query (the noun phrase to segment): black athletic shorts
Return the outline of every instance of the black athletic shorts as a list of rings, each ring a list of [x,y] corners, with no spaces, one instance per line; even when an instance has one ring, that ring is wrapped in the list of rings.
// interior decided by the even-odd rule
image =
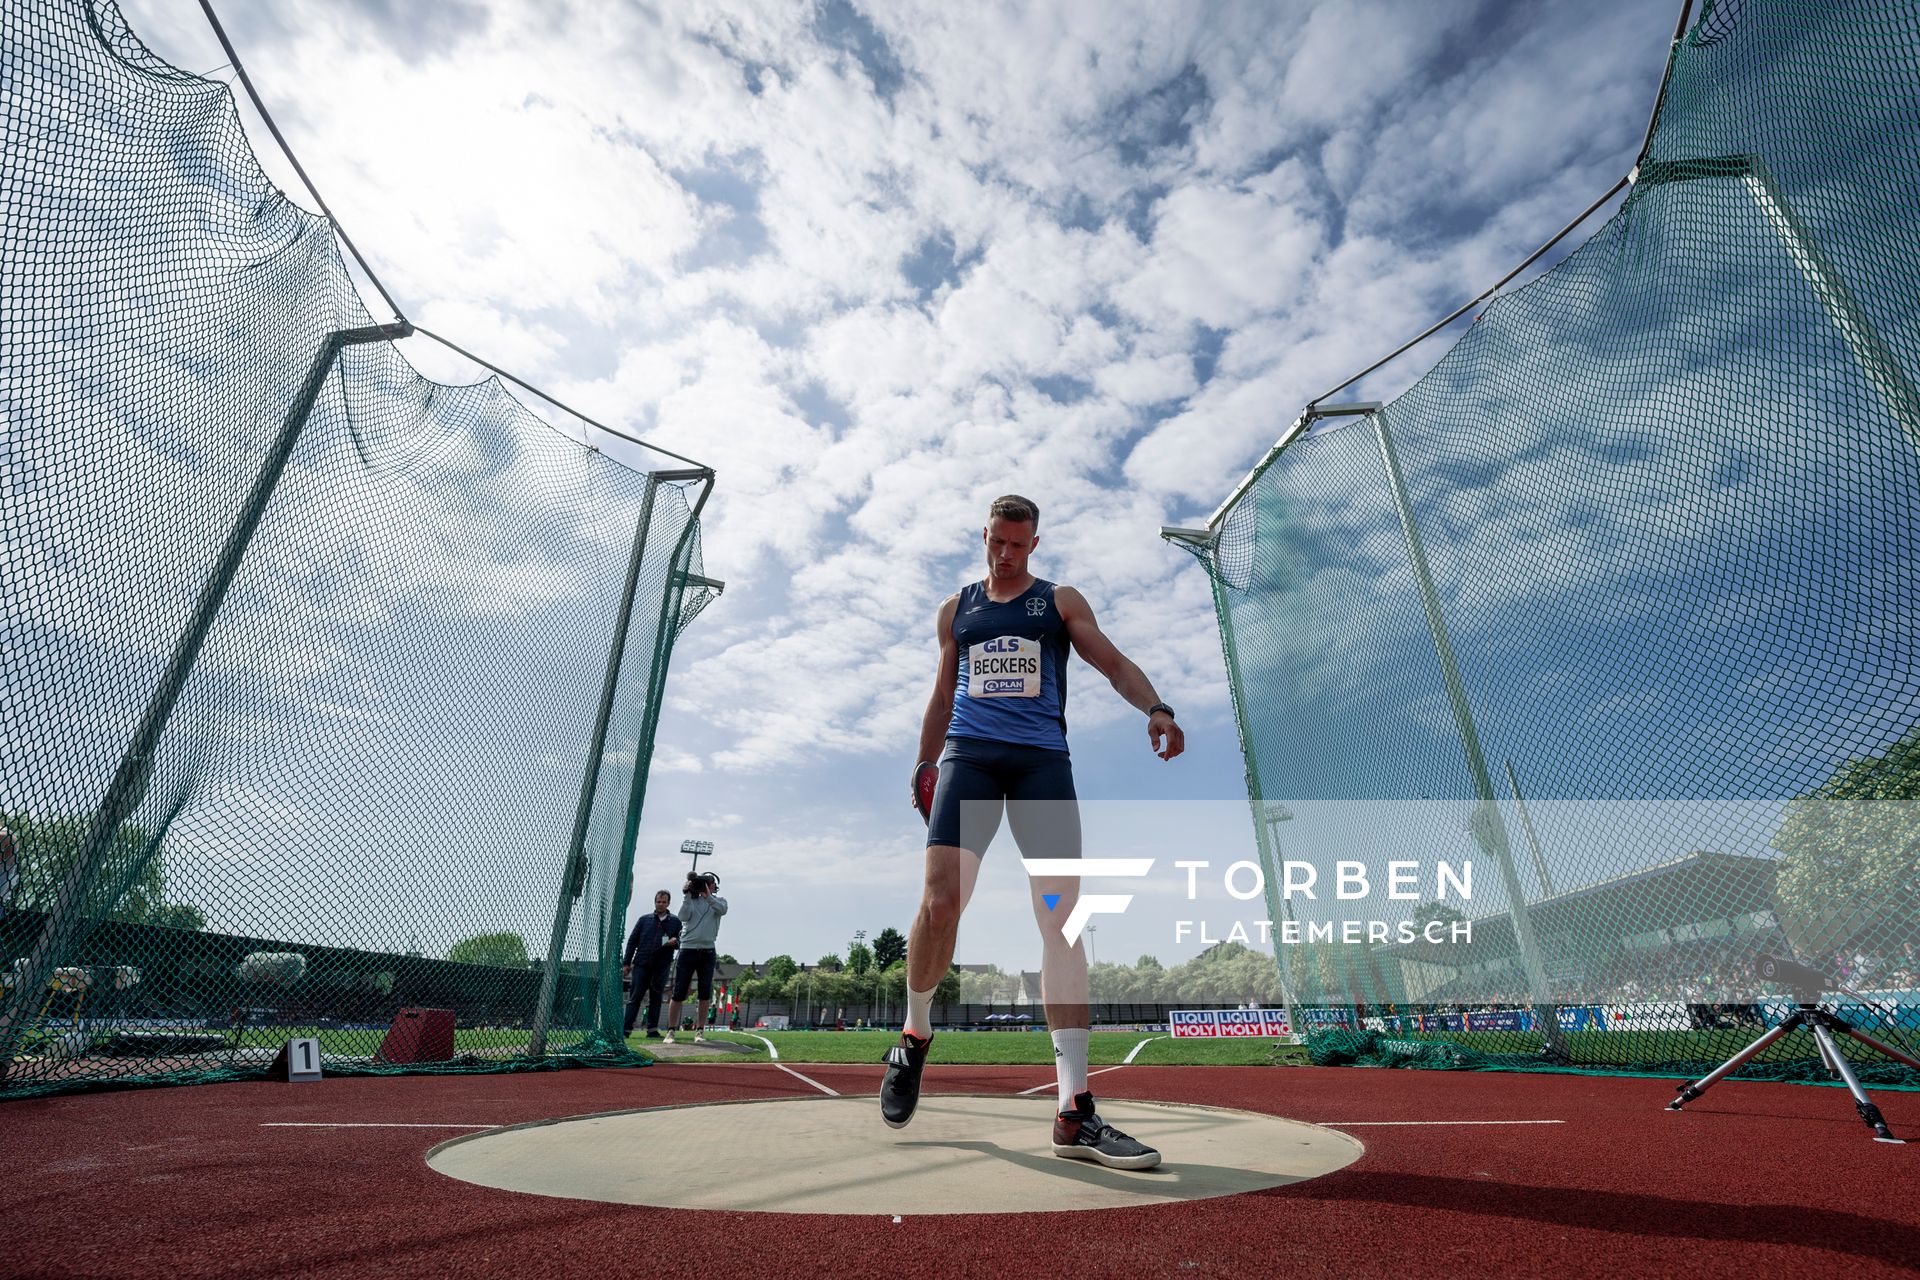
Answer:
[[[927,844],[955,846],[983,855],[999,829],[1003,809],[1023,856],[1035,858],[1080,858],[1081,830],[1069,752],[1061,750],[957,737],[948,739],[939,763],[938,782],[931,808]]]
[[[678,955],[671,999],[676,1002],[684,1002],[688,995],[694,978],[698,974],[700,1000],[703,1004],[712,998],[716,951],[712,948],[682,949]]]

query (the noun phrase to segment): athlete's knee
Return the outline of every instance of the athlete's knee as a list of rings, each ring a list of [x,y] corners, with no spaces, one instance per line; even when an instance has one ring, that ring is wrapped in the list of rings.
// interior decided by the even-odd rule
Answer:
[[[969,898],[979,867],[979,857],[955,846],[929,846],[927,853],[921,909],[924,916],[936,927],[945,927],[957,921]]]
[[[924,887],[921,908],[923,916],[935,927],[945,927],[958,923],[964,904],[964,897],[957,881],[935,880],[930,878]]]

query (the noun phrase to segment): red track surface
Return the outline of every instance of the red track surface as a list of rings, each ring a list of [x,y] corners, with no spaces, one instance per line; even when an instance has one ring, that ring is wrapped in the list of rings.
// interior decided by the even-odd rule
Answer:
[[[672,1103],[813,1095],[804,1083],[768,1064],[690,1065],[513,1076],[332,1079],[317,1085],[250,1083],[87,1095],[0,1105],[0,1275],[468,1275],[504,1279],[632,1274],[901,1276],[1116,1275],[1778,1275],[1862,1277],[1920,1272],[1920,1147],[1874,1144],[1842,1090],[1790,1085],[1725,1083],[1678,1115],[1661,1110],[1673,1090],[1661,1080],[1331,1069],[1129,1067],[1095,1077],[1102,1096],[1202,1102],[1320,1122],[1555,1119],[1559,1125],[1358,1127],[1367,1154],[1343,1171],[1301,1185],[1228,1198],[1091,1213],[873,1218],[691,1212],[548,1199],[466,1185],[428,1170],[422,1156],[458,1129],[265,1128],[264,1122],[330,1121],[492,1124]],[[1050,1078],[1042,1068],[930,1068],[930,1092],[1012,1092]],[[842,1093],[873,1093],[879,1067],[819,1066],[801,1070]],[[1920,1094],[1877,1095],[1897,1134],[1920,1140]]]

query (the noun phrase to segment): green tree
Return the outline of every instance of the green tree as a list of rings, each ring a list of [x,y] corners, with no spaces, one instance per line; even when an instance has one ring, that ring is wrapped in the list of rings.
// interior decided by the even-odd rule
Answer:
[[[447,960],[454,962],[502,968],[525,969],[530,965],[525,941],[521,935],[511,932],[500,932],[470,937],[454,944],[447,953]]]
[[[170,902],[164,860],[156,848],[156,834],[148,828],[125,824],[111,840],[81,898],[81,910],[96,918],[197,930],[205,925],[204,914],[189,904]],[[0,824],[11,832],[16,844],[20,881],[11,904],[19,909],[49,911],[74,863],[91,823],[91,817],[0,814]]]
[[[776,982],[771,977],[753,976],[741,980],[738,995],[742,1001],[756,1001],[771,1002],[783,997],[783,984]]]
[[[847,959],[847,970],[855,976],[863,976],[875,967],[873,951],[863,942],[857,941],[849,947]]]
[[[1920,918],[1920,804],[1920,727],[1915,727],[1881,754],[1847,760],[1821,786],[1789,803],[1771,844],[1782,853],[1774,885],[1781,925],[1797,950],[1810,955],[1843,947],[1894,948],[1916,940]]]
[[[155,911],[147,923],[157,926],[194,931],[203,930],[207,921],[204,913],[189,903],[171,902],[163,905]]]
[[[941,979],[935,989],[934,1002],[940,1004],[960,1003],[961,987],[961,974],[957,966],[950,966],[949,970]]]
[[[783,953],[770,959],[765,966],[765,980],[783,988],[799,971],[799,965],[791,956]]]
[[[1163,975],[1160,986],[1164,999],[1204,1003],[1242,1003],[1250,1000],[1268,1004],[1279,997],[1278,975],[1271,958],[1238,943],[1228,943],[1212,949]]]
[[[815,968],[835,973],[843,972],[845,965],[837,954],[829,953],[821,957],[816,963]]]
[[[985,972],[961,972],[958,978],[960,991],[958,1002],[977,1004],[1001,1003],[1010,999],[1017,980],[994,966],[989,966]]]
[[[876,963],[882,970],[890,968],[897,962],[905,960],[907,948],[907,939],[896,928],[889,926],[878,933],[874,939],[873,951]]]

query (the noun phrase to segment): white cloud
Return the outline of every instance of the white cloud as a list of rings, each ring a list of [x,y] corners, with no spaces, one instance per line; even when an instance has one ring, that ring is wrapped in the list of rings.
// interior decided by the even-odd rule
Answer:
[[[826,785],[878,753],[910,753],[930,674],[932,609],[973,567],[984,502],[1006,489],[1031,493],[1046,509],[1042,571],[1085,586],[1112,632],[1172,698],[1224,718],[1219,648],[1205,577],[1155,536],[1159,523],[1209,511],[1308,399],[1482,287],[1626,166],[1664,55],[1671,14],[1650,4],[1497,13],[1474,4],[873,5],[902,77],[885,99],[852,54],[821,39],[805,6],[500,5],[449,42],[414,11],[307,1],[232,15],[241,53],[330,203],[408,313],[604,421],[715,465],[719,478],[704,530],[706,565],[730,590],[680,642],[656,767],[681,805],[664,823],[712,813],[715,789],[774,776]],[[432,567],[474,597],[550,599],[538,558],[445,526]],[[188,0],[137,0],[129,12],[166,55],[196,70],[225,61]],[[1076,690],[1076,733],[1123,723],[1118,701],[1083,679]],[[1436,346],[1353,389],[1374,396],[1397,390],[1440,352]],[[470,381],[476,373],[415,339],[407,354],[438,377]],[[852,868],[866,833],[815,849],[821,868]],[[728,798],[727,807],[764,831],[773,801]],[[497,500],[532,502],[507,479]]]

